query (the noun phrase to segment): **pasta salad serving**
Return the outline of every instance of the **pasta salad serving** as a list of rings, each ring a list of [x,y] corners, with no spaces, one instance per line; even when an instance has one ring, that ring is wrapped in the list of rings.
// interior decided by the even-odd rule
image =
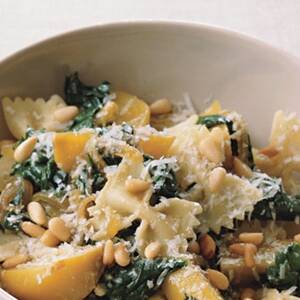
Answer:
[[[18,299],[31,300],[132,300],[149,299],[154,300],[285,299],[300,299],[300,120],[295,115],[278,111],[274,117],[270,140],[264,148],[253,148],[246,123],[238,112],[223,109],[218,101],[214,101],[202,112],[195,112],[188,96],[185,103],[173,104],[165,97],[149,104],[138,97],[122,91],[114,91],[109,82],[103,81],[98,86],[86,85],[75,72],[65,79],[64,98],[53,94],[48,100],[16,97],[1,99],[6,124],[14,138],[0,141],[0,282],[3,289]]]

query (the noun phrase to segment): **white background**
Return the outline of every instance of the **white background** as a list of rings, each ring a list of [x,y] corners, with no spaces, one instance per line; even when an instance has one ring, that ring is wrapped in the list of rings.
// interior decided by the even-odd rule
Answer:
[[[101,23],[123,20],[148,19],[164,19],[194,21],[216,25],[242,32],[263,40],[280,48],[288,51],[300,57],[300,0],[71,0],[0,0],[0,59],[32,43],[69,30]]]

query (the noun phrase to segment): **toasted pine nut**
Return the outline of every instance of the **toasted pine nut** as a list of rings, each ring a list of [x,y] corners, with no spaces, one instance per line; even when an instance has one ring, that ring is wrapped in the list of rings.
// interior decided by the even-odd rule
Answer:
[[[119,244],[114,251],[114,258],[117,264],[123,267],[127,266],[130,262],[130,257],[128,252],[124,244]]]
[[[278,153],[279,155],[279,151],[273,146],[267,146],[267,147],[260,149],[259,152],[264,155],[269,157],[270,158],[271,158],[277,155]]]
[[[245,265],[250,268],[253,268],[255,266],[256,262],[255,263],[255,258],[254,256],[257,251],[257,249],[255,245],[253,244],[245,244],[245,250],[244,255]]]
[[[57,121],[61,123],[65,123],[70,121],[74,119],[79,113],[79,110],[77,106],[66,106],[56,110],[54,113],[54,117]]]
[[[217,143],[222,143],[226,138],[226,134],[224,130],[222,128],[218,127],[215,127],[211,129],[210,136],[214,138]]]
[[[162,247],[161,243],[158,241],[154,242],[151,242],[145,249],[145,257],[148,259],[153,259],[157,257],[158,257]]]
[[[218,168],[213,169],[209,177],[209,187],[211,192],[215,193],[221,190],[226,174],[226,170],[225,169],[221,167],[216,167]]]
[[[245,244],[243,243],[234,243],[229,246],[229,250],[230,252],[238,255],[243,256],[245,252]]]
[[[103,264],[108,266],[113,264],[114,262],[114,249],[113,242],[111,240],[107,240],[105,243],[103,255]]]
[[[229,281],[227,277],[222,273],[216,270],[210,269],[208,269],[207,272],[207,276],[211,284],[216,288],[220,290],[226,290],[229,286]]]
[[[44,225],[47,223],[47,219],[45,211],[43,207],[39,202],[33,201],[29,203],[27,207],[27,210],[29,214],[30,219],[34,222],[39,225]]]
[[[150,105],[150,110],[152,115],[157,115],[170,113],[172,110],[172,105],[170,101],[168,99],[165,98],[157,100],[151,104]]]
[[[131,193],[140,193],[145,191],[150,187],[150,183],[144,180],[139,179],[135,178],[127,178],[126,182],[125,183],[126,190]]]
[[[40,226],[28,221],[24,221],[26,222],[22,222],[21,227],[23,231],[27,234],[32,237],[39,238],[44,234],[45,230],[45,229]]]
[[[264,237],[263,233],[262,233],[256,232],[258,233],[243,233],[239,234],[239,240],[244,243],[251,243],[257,246],[261,244],[263,241]]]
[[[42,236],[41,236],[40,240],[45,246],[52,247],[56,247],[60,242],[60,241],[56,236],[52,234],[50,230],[46,230]]]
[[[110,101],[106,103],[102,110],[99,111],[96,115],[95,121],[97,125],[105,125],[109,123],[112,123],[117,117],[119,112],[119,108],[118,106],[115,102],[111,101]]]
[[[81,201],[78,207],[78,216],[81,218],[85,218],[86,220],[89,216],[87,209],[91,206],[92,206],[95,200],[95,196],[89,196]]]
[[[235,172],[238,176],[243,177],[250,178],[253,174],[252,170],[238,158],[236,157],[234,157],[233,162],[233,167]]]
[[[188,246],[188,251],[195,254],[200,254],[201,251],[199,243],[196,241],[191,241]]]
[[[12,257],[7,258],[3,263],[2,266],[4,269],[8,269],[13,268],[20,264],[26,263],[30,259],[28,255],[23,254],[19,254]]]
[[[24,141],[15,149],[14,154],[14,160],[19,163],[23,162],[24,161],[30,157],[34,149],[37,142],[37,137],[35,136],[31,136],[33,137],[30,137]]]
[[[221,150],[213,138],[209,137],[207,137],[200,143],[199,148],[200,153],[210,161],[216,163],[216,164],[221,163],[224,159],[224,155]]]
[[[49,220],[48,227],[52,234],[56,236],[60,241],[68,241],[71,235],[70,229],[66,226],[65,221],[58,217],[55,217]]]
[[[24,205],[27,205],[30,201],[32,197],[33,193],[33,186],[30,181],[26,180],[22,181],[24,182],[24,194],[23,201]]]
[[[104,286],[98,283],[95,288],[94,291],[95,295],[99,297],[101,297],[105,295],[106,294],[106,290]]]
[[[241,300],[254,300],[256,296],[256,291],[251,288],[246,288],[242,290],[240,297]]]
[[[209,234],[206,234],[202,236],[199,241],[200,246],[200,250],[202,255],[205,259],[210,259],[214,257],[216,252],[216,244],[214,240]]]
[[[294,237],[294,241],[298,243],[300,243],[300,234],[296,234]]]

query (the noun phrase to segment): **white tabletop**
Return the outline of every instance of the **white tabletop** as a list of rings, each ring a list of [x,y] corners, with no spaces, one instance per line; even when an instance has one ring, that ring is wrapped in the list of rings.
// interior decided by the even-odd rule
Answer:
[[[242,32],[258,38],[294,54],[300,57],[300,0],[25,0],[0,0],[0,35],[1,39],[0,52],[0,59],[32,43],[69,30],[101,23],[124,20],[147,19],[163,19],[193,21],[211,24]]]

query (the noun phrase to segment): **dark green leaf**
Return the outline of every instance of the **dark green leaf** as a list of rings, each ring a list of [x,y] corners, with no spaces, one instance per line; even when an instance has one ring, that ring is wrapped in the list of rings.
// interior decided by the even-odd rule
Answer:
[[[75,187],[79,189],[83,194],[87,194],[96,193],[96,192],[101,190],[105,184],[106,182],[106,178],[104,174],[99,170],[93,160],[89,155],[88,158],[88,164],[84,165],[78,177],[77,176],[74,182]]]
[[[110,166],[115,165],[119,165],[121,163],[122,159],[122,157],[114,155],[107,154],[102,156],[103,159],[106,164],[106,165]]]
[[[233,126],[233,122],[224,116],[220,115],[208,115],[206,116],[199,116],[197,123],[197,124],[201,124],[206,126],[209,129],[219,125],[226,125],[228,129],[230,135],[234,133]]]
[[[254,161],[254,159],[252,149],[252,145],[250,137],[250,135],[248,135],[247,152],[247,165],[253,170],[255,166]]]
[[[67,104],[72,105],[81,106],[93,99],[97,98],[102,101],[105,96],[109,94],[110,90],[110,83],[104,80],[100,85],[95,87],[93,86],[89,86],[81,82],[77,72],[76,72],[66,77],[65,81],[64,92],[65,90],[66,100]]]
[[[300,196],[291,196],[286,194],[283,190],[280,180],[272,178],[267,175],[262,173],[256,172],[254,177],[251,180],[252,184],[263,191],[263,199],[256,204],[251,216],[252,219],[259,219],[264,220],[268,219],[285,220],[294,220],[298,216],[300,216]]]
[[[84,105],[81,108],[80,114],[75,118],[72,124],[69,128],[70,130],[79,131],[80,129],[87,128],[93,128],[94,126],[94,117],[97,111],[103,107],[98,99],[92,99]]]
[[[125,268],[116,265],[105,272],[100,281],[106,286],[108,300],[140,300],[147,299],[157,291],[162,284],[167,275],[176,270],[183,267],[186,264],[184,260],[172,258],[159,258],[151,260],[140,258],[136,258],[130,265]]]
[[[268,286],[282,290],[288,289],[294,286],[298,287],[298,293],[300,286],[300,244],[292,243],[284,249],[276,254],[275,263],[267,269],[267,284]]]
[[[140,220],[134,220],[131,226],[127,228],[120,230],[117,235],[118,238],[126,240],[130,237],[131,237],[135,234],[136,230],[139,226],[141,222]]]
[[[17,232],[20,231],[20,226],[23,221],[27,219],[27,216],[25,212],[23,211],[19,211],[19,212],[15,210],[11,210],[6,213],[3,220],[3,224],[2,225],[4,229],[15,231]]]
[[[80,113],[74,120],[72,124],[69,129],[74,130],[79,130],[83,128],[90,128],[94,127],[94,117],[97,112],[104,106],[107,101],[106,96],[108,96],[110,92],[110,85],[107,81],[103,81],[100,85],[95,87],[86,85],[79,80],[78,73],[74,73],[66,77],[64,91],[65,89],[66,102],[70,105],[77,105],[80,109]]]
[[[146,162],[150,176],[151,176],[153,189],[153,194],[150,202],[152,206],[153,205],[157,204],[160,200],[161,197],[170,198],[175,197],[179,194],[179,190],[174,169],[174,164],[169,162],[168,159],[162,159],[160,160],[149,160]]]
[[[42,145],[34,150],[30,158],[23,162],[15,164],[12,170],[12,175],[20,177],[29,180],[33,184],[35,192],[42,191],[47,191],[52,190],[56,193],[59,193],[63,191],[68,181],[68,176],[66,173],[59,169],[54,160],[52,147],[46,145]]]

